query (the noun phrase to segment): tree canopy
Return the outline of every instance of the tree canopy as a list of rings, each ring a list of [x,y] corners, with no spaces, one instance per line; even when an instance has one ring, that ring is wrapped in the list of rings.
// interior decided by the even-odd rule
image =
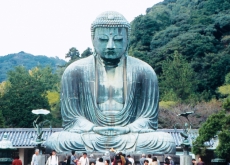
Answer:
[[[55,84],[57,84],[59,80],[57,77],[57,75],[52,73],[52,69],[50,67],[42,68],[35,68],[29,71],[25,67],[19,66],[14,69],[8,72],[7,82],[11,85],[5,86],[4,93],[0,98],[0,109],[4,118],[4,122],[7,127],[32,127],[32,123],[36,116],[30,112],[34,109],[40,109],[42,108],[50,110],[50,105],[48,100],[46,96],[48,90],[54,90]],[[47,116],[52,121],[52,114]],[[1,119],[1,114],[0,117]]]
[[[192,102],[193,99],[195,99],[195,93],[197,85],[197,81],[195,79],[195,73],[193,69],[189,63],[185,60],[183,56],[176,51],[173,56],[169,56],[166,60],[162,62],[162,73],[160,77],[160,91],[162,100],[167,101],[174,101],[183,100],[188,102]]]
[[[230,7],[229,9],[230,3],[228,0],[207,0],[203,1],[193,0],[165,0],[147,9],[146,15],[141,15],[135,18],[131,23],[132,31],[130,39],[130,45],[129,54],[145,61],[151,65],[156,72],[158,76],[162,76],[163,72],[164,62],[170,57],[172,57],[175,51],[182,55],[185,60],[190,64],[195,73],[195,77],[197,85],[196,92],[201,100],[203,99],[208,100],[220,97],[216,89],[224,83],[225,76],[230,70],[230,32]],[[166,97],[161,94],[161,99]],[[159,84],[164,83],[160,79]],[[171,80],[171,84],[175,80]]]
[[[205,142],[210,141],[213,137],[218,137],[219,142],[215,152],[219,157],[223,158],[230,159],[229,152],[230,154],[230,131],[229,133],[230,127],[230,115],[228,111],[229,111],[230,103],[229,99],[230,93],[230,87],[229,76],[229,72],[225,77],[225,85],[222,86],[218,88],[219,93],[222,95],[223,99],[222,104],[223,102],[223,110],[211,115],[202,125],[199,129],[199,135],[193,144],[193,151],[195,154],[199,154],[204,155],[205,153],[206,145],[205,147]]]

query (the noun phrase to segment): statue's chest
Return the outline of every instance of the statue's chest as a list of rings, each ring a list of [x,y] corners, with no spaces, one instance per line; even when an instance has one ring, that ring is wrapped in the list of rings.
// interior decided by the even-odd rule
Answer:
[[[112,101],[122,104],[124,103],[124,83],[123,69],[118,67],[119,68],[117,68],[110,72],[111,71],[106,71],[102,69],[101,68],[98,72],[97,94],[97,102],[100,104],[105,102],[109,100]]]

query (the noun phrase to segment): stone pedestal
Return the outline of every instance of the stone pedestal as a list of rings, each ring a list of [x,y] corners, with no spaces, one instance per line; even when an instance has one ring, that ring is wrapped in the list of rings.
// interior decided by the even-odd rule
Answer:
[[[180,158],[180,165],[192,165],[192,157],[188,155],[181,155]]]
[[[41,165],[45,165],[45,155],[39,155],[38,158],[38,164]]]

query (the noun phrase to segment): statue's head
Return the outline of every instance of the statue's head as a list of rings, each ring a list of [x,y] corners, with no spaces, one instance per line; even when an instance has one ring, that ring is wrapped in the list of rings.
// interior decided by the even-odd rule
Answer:
[[[124,17],[124,16],[119,13],[112,11],[107,11],[109,12],[105,12],[98,16],[91,26],[91,35],[93,44],[95,51],[96,54],[102,59],[105,64],[112,65],[117,65],[119,62],[122,56],[125,56],[127,52],[128,46],[129,37],[131,28],[129,23]]]

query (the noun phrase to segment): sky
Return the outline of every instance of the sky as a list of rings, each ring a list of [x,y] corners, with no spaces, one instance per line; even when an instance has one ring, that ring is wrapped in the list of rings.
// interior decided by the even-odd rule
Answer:
[[[92,47],[91,41],[90,26],[98,15],[105,11],[116,11],[122,14],[130,22],[136,17],[142,14],[145,14],[146,9],[153,6],[153,5],[162,1],[163,0],[0,0],[0,56],[1,56],[22,51],[36,55],[45,55],[51,57],[57,57],[64,59],[66,54],[71,47],[76,47],[81,53],[88,47]]]

